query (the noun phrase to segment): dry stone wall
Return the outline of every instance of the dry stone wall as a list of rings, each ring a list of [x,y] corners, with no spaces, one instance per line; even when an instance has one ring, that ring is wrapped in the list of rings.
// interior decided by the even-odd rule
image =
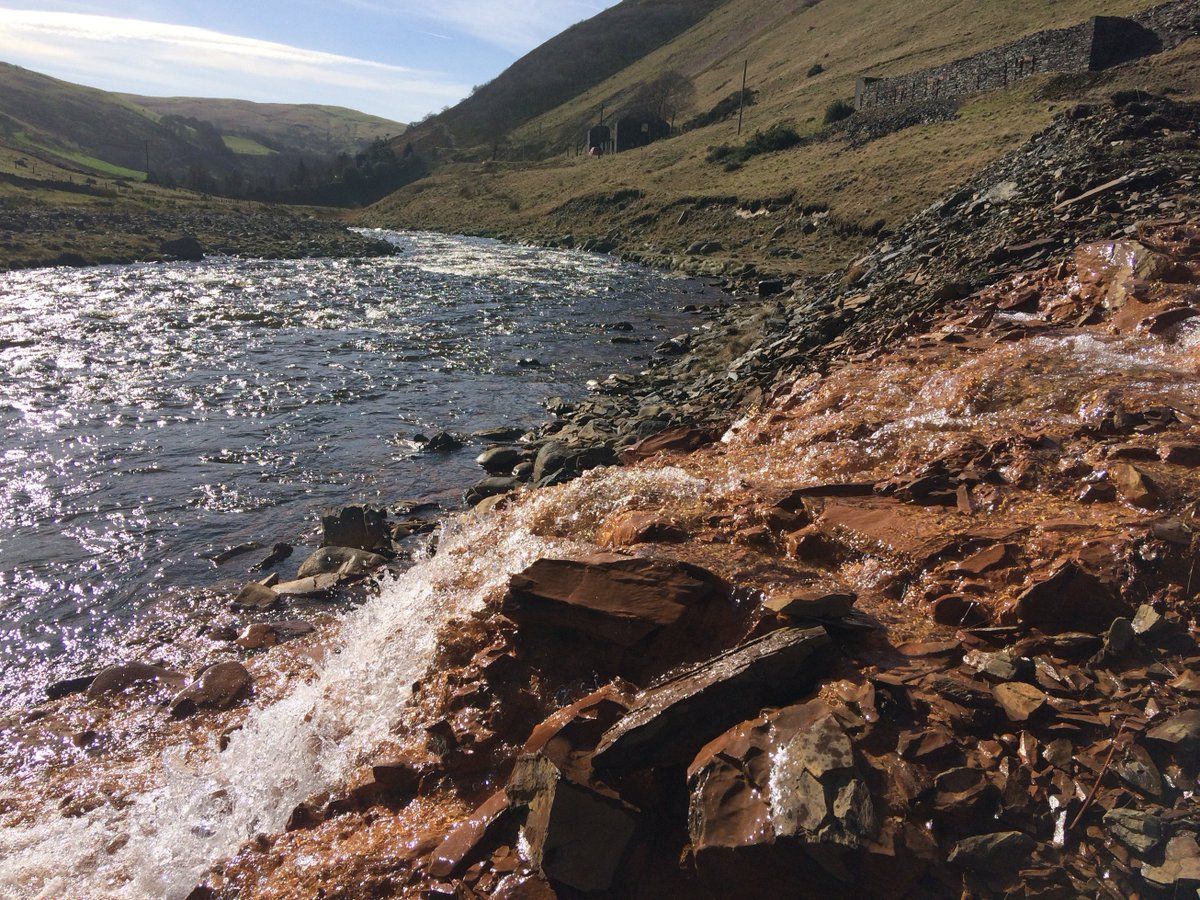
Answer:
[[[856,109],[861,110],[902,106],[934,100],[943,100],[1003,88],[1035,74],[1100,70],[1165,50],[1197,35],[1200,24],[1200,4],[1195,0],[1175,0],[1131,18],[1095,17],[1077,26],[1041,32],[954,62],[895,77],[881,78],[860,77],[856,90]]]

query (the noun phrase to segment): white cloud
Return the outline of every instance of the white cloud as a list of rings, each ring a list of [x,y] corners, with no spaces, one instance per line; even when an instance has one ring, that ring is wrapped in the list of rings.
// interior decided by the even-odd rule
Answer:
[[[0,9],[0,58],[61,77],[118,90],[143,93],[224,96],[263,101],[328,103],[356,107],[406,122],[463,97],[470,88],[443,76],[398,66],[233,35],[205,29],[126,18],[74,13]]]
[[[443,25],[516,54],[525,53],[577,22],[590,17],[615,4],[616,0],[431,0],[341,0],[348,5],[368,10],[402,15],[406,18],[420,18]]]

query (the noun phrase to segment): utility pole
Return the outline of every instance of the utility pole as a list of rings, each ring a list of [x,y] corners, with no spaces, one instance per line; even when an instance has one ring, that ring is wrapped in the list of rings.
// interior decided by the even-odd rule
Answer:
[[[744,64],[742,86],[739,101],[739,105],[738,128],[737,133],[740,138],[742,132],[745,101],[748,70],[748,58]]]

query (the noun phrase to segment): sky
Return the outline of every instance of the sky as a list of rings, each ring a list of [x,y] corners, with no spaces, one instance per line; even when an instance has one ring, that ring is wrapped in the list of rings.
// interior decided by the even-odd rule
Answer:
[[[522,55],[574,23],[593,16],[618,0],[202,0],[19,0],[0,2],[0,60],[75,82],[114,91],[161,96],[229,97],[269,102],[318,103],[350,107],[402,122],[413,122],[466,96],[473,86],[489,80]]]

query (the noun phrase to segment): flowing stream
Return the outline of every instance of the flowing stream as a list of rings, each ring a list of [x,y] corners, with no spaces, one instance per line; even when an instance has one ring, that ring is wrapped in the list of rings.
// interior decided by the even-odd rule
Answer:
[[[213,259],[201,263],[44,270],[0,275],[0,711],[36,700],[47,684],[112,659],[131,634],[192,612],[196,589],[242,584],[265,548],[216,567],[205,554],[248,543],[301,542],[292,565],[300,561],[320,510],[362,500],[386,504],[405,499],[457,502],[465,486],[483,474],[473,463],[479,442],[451,454],[415,455],[404,439],[443,428],[461,432],[542,422],[546,397],[581,395],[588,380],[639,367],[661,341],[697,323],[682,307],[715,300],[717,294],[699,283],[676,281],[605,257],[427,234],[382,233],[403,251],[392,259],[275,261]]]

